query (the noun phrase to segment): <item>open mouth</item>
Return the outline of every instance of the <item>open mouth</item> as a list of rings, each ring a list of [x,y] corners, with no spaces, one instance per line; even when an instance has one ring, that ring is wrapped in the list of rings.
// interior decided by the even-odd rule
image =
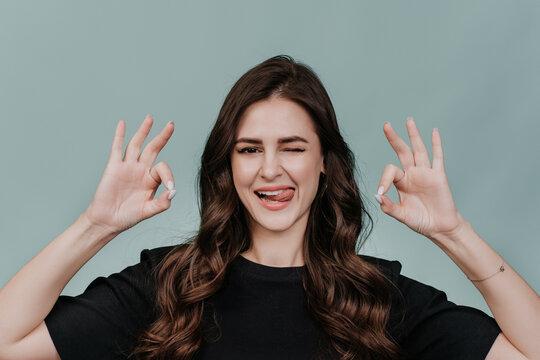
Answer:
[[[293,198],[295,190],[294,188],[286,188],[288,189],[283,189],[272,191],[255,191],[255,194],[263,201],[269,203],[277,203],[290,201]]]

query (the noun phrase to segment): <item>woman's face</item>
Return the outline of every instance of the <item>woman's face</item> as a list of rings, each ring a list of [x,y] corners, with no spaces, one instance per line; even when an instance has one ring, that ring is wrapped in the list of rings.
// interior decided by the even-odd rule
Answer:
[[[274,97],[251,104],[244,112],[237,127],[234,150],[231,155],[231,161],[234,184],[240,199],[250,216],[250,230],[269,230],[275,232],[283,232],[294,227],[305,231],[310,207],[317,193],[320,173],[324,172],[323,157],[320,142],[310,115],[303,107],[288,99]],[[264,229],[253,229],[260,226]]]

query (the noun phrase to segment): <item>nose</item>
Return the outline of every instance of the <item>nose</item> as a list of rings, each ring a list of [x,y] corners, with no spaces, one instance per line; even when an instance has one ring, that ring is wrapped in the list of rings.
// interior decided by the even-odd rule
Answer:
[[[262,158],[262,162],[260,168],[260,175],[264,178],[270,180],[282,174],[283,170],[278,156],[272,153],[267,151]]]

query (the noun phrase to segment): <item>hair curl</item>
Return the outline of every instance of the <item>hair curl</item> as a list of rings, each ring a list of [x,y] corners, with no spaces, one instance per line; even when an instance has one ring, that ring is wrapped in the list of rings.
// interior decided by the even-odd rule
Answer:
[[[357,254],[363,242],[372,231],[373,220],[366,210],[354,176],[355,163],[354,156],[340,133],[332,103],[320,80],[311,68],[286,56],[276,56],[265,61],[245,73],[234,85],[227,96],[205,146],[198,175],[200,222],[198,233],[186,243],[177,246],[165,257],[156,270],[156,319],[141,335],[131,355],[139,359],[192,359],[204,340],[201,325],[206,300],[222,287],[229,265],[240,253],[250,248],[250,238],[244,208],[234,188],[230,159],[237,125],[246,108],[257,101],[276,96],[292,100],[302,106],[311,116],[322,147],[326,173],[320,175],[318,192],[311,206],[303,244],[305,265],[302,277],[308,309],[324,335],[325,351],[321,351],[320,358],[332,354],[342,360],[357,359],[395,359],[400,353],[400,349],[386,331],[391,305],[390,289],[384,275],[373,265],[363,260]]]

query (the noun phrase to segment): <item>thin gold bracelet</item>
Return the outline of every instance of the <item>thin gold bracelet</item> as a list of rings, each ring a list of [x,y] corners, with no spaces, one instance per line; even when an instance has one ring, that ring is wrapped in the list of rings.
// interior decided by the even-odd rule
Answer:
[[[505,271],[505,267],[504,266],[505,262],[503,258],[501,256],[502,263],[498,270],[498,271],[491,275],[483,279],[471,279],[467,277],[470,281],[475,282],[479,282],[484,281],[491,278],[492,277],[500,273]]]

